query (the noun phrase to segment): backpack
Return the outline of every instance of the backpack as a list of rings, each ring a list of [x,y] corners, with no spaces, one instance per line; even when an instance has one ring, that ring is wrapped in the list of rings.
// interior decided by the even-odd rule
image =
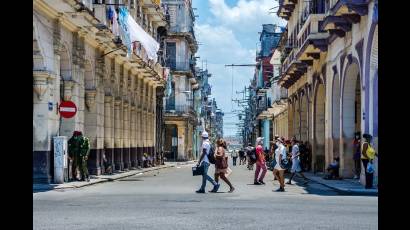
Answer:
[[[255,163],[257,159],[256,158],[256,148],[252,148],[249,152],[249,155],[251,162]]]
[[[208,159],[210,163],[211,164],[215,164],[216,160],[215,159],[214,153],[214,149],[213,145],[210,145],[210,149],[208,155]]]

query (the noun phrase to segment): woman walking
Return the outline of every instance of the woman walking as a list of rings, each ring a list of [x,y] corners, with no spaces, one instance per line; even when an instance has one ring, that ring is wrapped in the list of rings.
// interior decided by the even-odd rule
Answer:
[[[283,192],[285,191],[284,174],[285,169],[281,164],[282,159],[286,159],[286,148],[283,143],[283,140],[279,138],[278,138],[276,143],[277,147],[277,148],[275,151],[275,159],[276,163],[274,167],[273,173],[274,177],[277,177],[279,181],[280,185],[280,188],[275,191],[279,192]]]
[[[262,143],[263,145],[263,139],[262,137],[258,137],[256,141],[256,168],[254,178],[254,185],[258,185],[265,184],[263,180],[267,171],[266,164],[265,156],[263,150]],[[259,175],[260,173],[261,172],[261,175]]]
[[[291,155],[292,161],[291,176],[286,184],[292,185],[291,184],[291,182],[294,176],[298,173],[303,177],[305,181],[303,185],[307,184],[308,182],[308,180],[302,172],[301,173],[302,169],[300,165],[300,161],[299,158],[300,154],[299,147],[295,138],[292,138],[291,145],[292,143],[292,150]]]
[[[369,134],[363,134],[364,141],[362,147],[362,152],[361,159],[364,167],[366,180],[365,187],[367,189],[371,189],[373,186],[373,171],[369,171],[368,168],[368,164],[373,164],[373,161],[375,157],[375,151],[371,145],[372,136]]]
[[[215,154],[215,179],[216,183],[219,183],[219,177],[228,184],[230,188],[229,193],[232,193],[235,189],[231,183],[226,176],[226,174],[229,174],[230,168],[229,170],[228,163],[228,157],[225,152],[226,148],[227,150],[226,143],[223,139],[219,139],[217,142],[217,151]],[[217,192],[217,189],[214,188],[213,190],[209,191],[210,192]]]

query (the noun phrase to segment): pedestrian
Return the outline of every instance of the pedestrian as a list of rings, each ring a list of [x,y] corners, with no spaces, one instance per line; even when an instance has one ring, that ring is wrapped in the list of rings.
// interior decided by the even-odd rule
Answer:
[[[256,167],[254,179],[254,185],[258,185],[265,184],[263,180],[267,171],[266,165],[265,154],[263,150],[262,143],[263,145],[263,137],[258,137],[256,141]],[[260,175],[260,173],[261,169],[262,171]]]
[[[73,179],[78,180],[77,175],[77,167],[79,168],[80,174],[80,180],[83,181],[89,181],[89,174],[87,166],[87,162],[90,148],[89,139],[83,135],[81,131],[74,131],[73,136],[69,139],[68,144],[68,150],[70,158],[73,160],[73,166],[72,171],[73,175]]]
[[[361,169],[361,152],[360,154],[361,147],[361,143],[360,132],[356,132],[355,134],[355,138],[353,142],[354,149],[353,158],[355,166],[355,175],[353,179],[357,179],[360,177]]]
[[[80,144],[78,136],[79,136],[79,131],[74,131],[72,136],[68,141],[68,156],[71,163],[71,172],[72,180],[79,180],[78,177],[77,172],[77,168],[79,164],[79,160],[80,158],[79,154],[80,150]]]
[[[302,171],[300,164],[300,158],[299,160],[300,153],[297,141],[295,138],[292,138],[291,142],[292,148],[291,157],[292,161],[291,176],[286,184],[287,184],[291,185],[292,183],[291,182],[293,178],[296,174],[297,173],[303,177],[305,181],[303,185],[307,184],[308,182],[308,178],[306,178],[304,174],[300,171]]]
[[[222,139],[218,139],[216,145],[217,143],[217,150],[215,154],[215,180],[219,185],[219,177],[229,185],[230,189],[230,190],[227,192],[232,193],[235,189],[229,180],[226,176],[226,175],[230,173],[230,170],[228,166],[228,157],[225,151],[227,148],[226,146],[226,142]],[[218,185],[218,187],[214,187],[214,189],[208,192],[212,192],[216,193],[219,187]]]
[[[307,161],[306,145],[305,144],[303,141],[300,141],[298,144],[300,155],[299,154],[300,164],[302,172],[306,171]]]
[[[236,166],[236,162],[238,157],[238,152],[235,148],[231,154],[231,155],[233,162],[233,166]]]
[[[278,138],[276,143],[278,147],[275,151],[275,167],[274,165],[273,175],[277,177],[279,181],[280,185],[280,188],[275,191],[279,192],[283,192],[285,191],[284,176],[285,167],[282,165],[281,161],[287,157],[286,152],[286,147],[285,147],[282,139]]]
[[[113,169],[112,171],[112,165],[108,160],[106,157],[105,153],[104,152],[102,153],[103,163],[105,174],[107,174],[112,175],[113,171],[112,173]]]
[[[373,188],[373,161],[375,157],[375,151],[373,147],[371,145],[372,136],[369,134],[363,134],[364,141],[362,145],[361,155],[361,159],[364,167],[366,179],[365,188],[369,189]]]
[[[249,170],[253,170],[253,165],[256,161],[256,153],[255,149],[252,145],[252,144],[249,143],[247,148],[246,151],[246,158],[248,165],[247,163],[247,167]]]
[[[208,138],[208,133],[205,131],[203,131],[201,137],[202,135],[202,142],[203,140],[202,149],[202,153],[196,167],[200,166],[204,168],[202,178],[202,184],[199,190],[196,191],[196,193],[205,193],[206,182],[207,180],[212,183],[214,187],[213,190],[218,190],[220,185],[213,179],[207,174],[210,164],[209,157],[208,159],[209,154],[214,154],[213,148],[212,148]]]
[[[305,143],[306,151],[306,159],[307,171],[311,171],[312,161],[312,153],[311,149],[312,149],[310,144],[307,140]]]
[[[338,157],[334,157],[334,161],[332,163],[331,162],[327,168],[328,175],[327,175],[323,178],[329,180],[336,179],[340,179],[339,173],[340,165],[340,158]]]
[[[241,149],[239,150],[239,154],[240,160],[239,165],[244,164],[246,163],[244,163],[245,161],[245,153],[243,149]]]

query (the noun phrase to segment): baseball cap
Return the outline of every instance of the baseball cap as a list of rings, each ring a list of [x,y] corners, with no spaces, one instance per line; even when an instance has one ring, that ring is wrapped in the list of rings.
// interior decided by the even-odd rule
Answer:
[[[202,132],[202,137],[204,138],[208,138],[208,133],[205,131]]]

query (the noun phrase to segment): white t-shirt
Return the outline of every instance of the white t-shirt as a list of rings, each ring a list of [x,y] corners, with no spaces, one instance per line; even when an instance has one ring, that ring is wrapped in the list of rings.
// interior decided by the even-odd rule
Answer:
[[[279,144],[277,149],[275,151],[275,159],[277,163],[281,162],[279,161],[279,157],[280,153],[282,155],[282,159],[285,159],[286,157],[286,148],[283,144]]]
[[[202,161],[209,163],[208,155],[210,151],[211,146],[209,141],[208,139],[204,141],[203,140],[202,149],[203,152],[203,149],[206,149],[206,154],[203,159]]]

